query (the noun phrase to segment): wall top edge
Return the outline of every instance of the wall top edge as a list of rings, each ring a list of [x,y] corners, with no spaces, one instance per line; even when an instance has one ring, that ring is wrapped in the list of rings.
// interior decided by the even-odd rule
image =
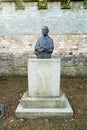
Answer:
[[[38,2],[38,0],[22,0],[25,2]],[[2,2],[15,2],[15,0],[0,0]],[[48,2],[57,2],[61,0],[59,0],[48,0]]]
[[[42,61],[43,62],[50,62],[55,61],[60,62],[60,57],[59,59],[57,58],[45,59],[39,59],[35,58],[32,58],[28,59],[28,62],[32,61],[30,62],[37,62],[35,61],[40,62]]]
[[[25,2],[38,2],[40,0],[22,0]],[[0,0],[2,2],[15,2],[15,0]],[[60,2],[62,0],[47,0],[47,2]],[[72,0],[70,1],[80,2],[85,0]]]

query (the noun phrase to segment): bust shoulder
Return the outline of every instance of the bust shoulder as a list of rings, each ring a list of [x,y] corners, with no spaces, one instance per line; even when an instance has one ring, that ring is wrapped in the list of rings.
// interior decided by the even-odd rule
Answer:
[[[38,41],[41,41],[42,40],[42,36],[38,38]]]
[[[53,39],[52,38],[48,36],[48,39],[51,41],[49,42],[53,42]]]

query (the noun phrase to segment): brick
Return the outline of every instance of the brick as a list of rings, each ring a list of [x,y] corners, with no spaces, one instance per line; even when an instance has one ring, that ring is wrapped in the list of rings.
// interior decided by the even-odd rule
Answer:
[[[60,3],[58,2],[48,2],[48,9],[46,10],[38,10],[37,6],[37,2],[25,2],[25,10],[15,10],[15,3],[13,2],[2,2],[3,7],[0,11],[0,67],[2,68],[6,66],[6,69],[10,67],[15,67],[20,68],[21,71],[21,67],[25,66],[26,68],[28,58],[35,57],[34,52],[34,47],[37,40],[41,35],[41,30],[44,25],[48,26],[50,31],[49,34],[52,38],[54,40],[54,44],[55,48],[54,47],[53,57],[57,57],[56,58],[60,57],[61,59],[61,64],[64,68],[64,66],[68,67],[79,66],[87,66],[87,30],[86,26],[87,22],[87,10],[83,9],[82,11],[79,6],[82,6],[82,2],[75,2],[77,3],[72,2],[71,1],[73,10],[68,10],[64,11],[60,9]],[[4,69],[1,69],[0,72],[1,74],[5,73]],[[12,70],[11,72],[9,68],[6,72],[12,74]],[[70,71],[73,73],[77,73],[75,70],[74,72]],[[15,69],[15,71],[17,70],[19,69]],[[17,73],[18,74],[19,70]]]

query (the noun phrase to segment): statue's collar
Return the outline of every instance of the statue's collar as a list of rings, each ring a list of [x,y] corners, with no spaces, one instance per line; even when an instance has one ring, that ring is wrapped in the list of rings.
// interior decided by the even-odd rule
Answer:
[[[49,37],[47,36],[42,36],[43,39],[47,39]]]

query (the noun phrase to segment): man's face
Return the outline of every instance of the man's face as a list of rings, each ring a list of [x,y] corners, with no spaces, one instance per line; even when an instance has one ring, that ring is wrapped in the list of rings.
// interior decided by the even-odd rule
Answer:
[[[43,36],[47,36],[48,34],[48,29],[47,28],[43,28],[42,31]]]

